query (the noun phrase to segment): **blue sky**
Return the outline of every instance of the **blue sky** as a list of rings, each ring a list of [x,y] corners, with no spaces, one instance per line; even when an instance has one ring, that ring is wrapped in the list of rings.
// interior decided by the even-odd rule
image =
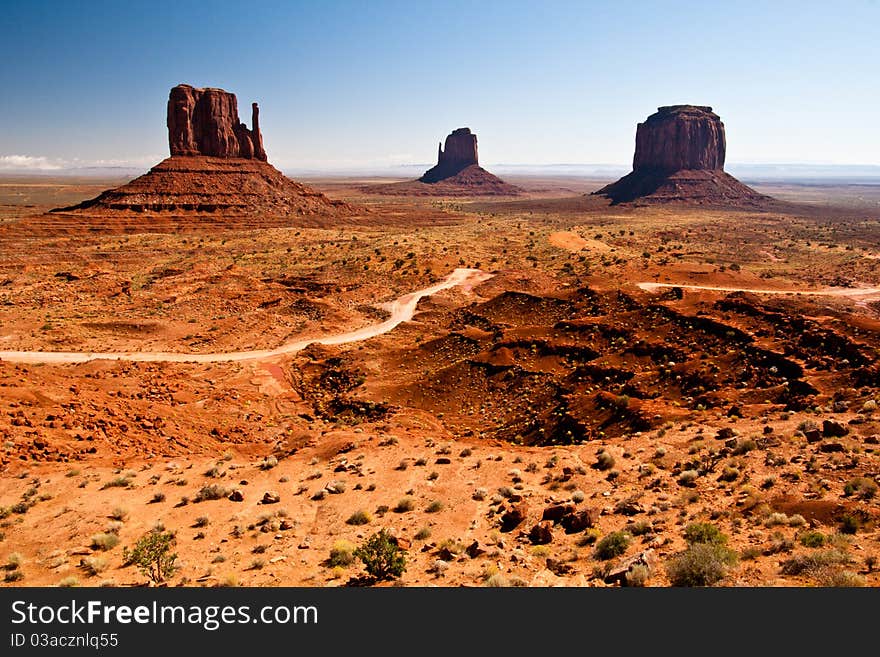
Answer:
[[[630,163],[636,125],[660,105],[687,103],[712,105],[727,125],[728,162],[880,164],[880,1],[854,0],[835,2],[540,2],[189,2],[61,2],[14,0],[4,3],[0,27],[0,163],[131,163],[149,165],[167,155],[165,105],[170,87],[178,83],[222,87],[237,94],[243,119],[252,100],[260,102],[262,127],[270,161],[287,168],[375,167],[432,161],[438,142],[455,127],[469,126],[478,134],[482,163]]]

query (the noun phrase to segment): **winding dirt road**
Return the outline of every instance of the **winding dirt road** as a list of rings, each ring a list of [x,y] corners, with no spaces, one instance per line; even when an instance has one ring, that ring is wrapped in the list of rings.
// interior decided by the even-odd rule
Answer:
[[[460,286],[467,290],[494,276],[477,269],[458,268],[441,281],[429,287],[406,294],[393,301],[380,306],[390,312],[390,317],[386,321],[348,332],[324,337],[305,339],[288,343],[272,350],[262,350],[197,354],[165,352],[81,352],[23,351],[0,351],[0,360],[9,362],[39,364],[59,364],[82,363],[97,360],[111,360],[153,362],[181,362],[210,363],[260,360],[297,352],[312,344],[337,345],[365,340],[389,332],[401,323],[412,319],[418,303],[422,298],[453,287]]]
[[[652,291],[662,288],[672,288],[676,287],[684,289],[729,292],[743,292],[757,294],[786,295],[824,296],[851,297],[866,297],[880,295],[880,288],[827,288],[823,290],[795,290],[761,289],[707,286],[671,283],[642,282],[637,284],[639,288],[648,291]]]

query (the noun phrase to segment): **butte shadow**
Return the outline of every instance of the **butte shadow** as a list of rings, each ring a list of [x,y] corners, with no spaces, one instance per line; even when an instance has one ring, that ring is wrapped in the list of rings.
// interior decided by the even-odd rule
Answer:
[[[250,219],[243,222],[254,227],[269,226],[302,225],[307,217],[330,218],[348,216],[363,211],[340,201],[331,200],[323,194],[288,178],[268,163],[259,124],[259,109],[257,103],[252,103],[252,125],[250,129],[239,120],[236,95],[217,88],[197,88],[182,84],[171,89],[167,107],[167,122],[170,157],[157,164],[147,173],[120,187],[106,191],[94,198],[71,207],[52,210],[54,214],[85,215],[121,219],[141,217],[144,227],[161,227],[163,218],[237,217]]]
[[[521,188],[507,183],[480,166],[478,160],[477,136],[467,127],[456,129],[447,136],[444,144],[438,146],[438,160],[436,165],[430,169],[418,180],[382,185],[374,185],[362,187],[362,191],[373,194],[404,196],[513,196],[524,192]]]
[[[772,200],[750,188],[723,170],[726,150],[726,137],[723,123],[711,107],[688,105],[662,106],[644,122],[637,125],[633,171],[619,180],[592,193],[610,198],[613,204],[636,202],[654,204],[677,202],[692,204],[759,207]]]

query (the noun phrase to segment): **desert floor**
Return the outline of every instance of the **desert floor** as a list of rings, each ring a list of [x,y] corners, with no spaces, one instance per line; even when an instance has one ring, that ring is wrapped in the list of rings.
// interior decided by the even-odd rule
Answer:
[[[303,181],[366,210],[354,221],[266,228],[197,215],[162,224],[48,216],[45,211],[87,198],[122,181],[37,176],[0,179],[0,353],[0,482],[0,564],[7,586],[144,585],[149,579],[124,559],[124,549],[156,526],[174,533],[178,567],[168,585],[335,586],[364,583],[362,565],[349,554],[380,527],[391,531],[407,555],[401,585],[668,586],[701,556],[692,547],[695,523],[714,525],[721,586],[880,586],[877,486],[880,475],[880,187],[757,185],[780,200],[761,208],[615,206],[588,194],[604,182],[574,178],[509,178],[528,192],[515,198],[383,197],[360,189],[382,181],[326,178]],[[8,355],[14,352],[164,352],[203,356],[268,350],[378,325],[391,317],[390,302],[440,281],[461,267],[486,273],[420,299],[412,319],[372,338],[226,362],[137,362],[104,358],[63,365]]]

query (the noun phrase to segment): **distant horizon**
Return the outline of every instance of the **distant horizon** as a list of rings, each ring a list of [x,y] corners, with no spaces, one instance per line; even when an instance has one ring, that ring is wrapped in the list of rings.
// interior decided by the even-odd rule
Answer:
[[[590,162],[631,163],[636,125],[662,106],[685,103],[711,106],[726,125],[729,162],[880,166],[880,131],[875,130],[880,85],[871,84],[880,55],[880,4],[875,0],[850,0],[840,3],[746,0],[734,6],[685,0],[672,6],[665,2],[555,1],[540,4],[518,0],[479,3],[382,1],[266,2],[249,11],[243,24],[241,4],[219,0],[207,12],[201,3],[185,0],[120,3],[104,0],[77,3],[47,0],[11,3],[4,12],[8,32],[0,42],[0,57],[13,64],[0,68],[0,119],[8,128],[0,139],[0,171],[78,166],[150,166],[167,156],[165,114],[169,88],[180,83],[223,88],[238,95],[240,118],[247,120],[249,103],[260,102],[262,131],[270,161],[283,170],[373,168],[431,162],[437,143],[456,127],[468,126],[479,136],[481,160],[515,165]]]

